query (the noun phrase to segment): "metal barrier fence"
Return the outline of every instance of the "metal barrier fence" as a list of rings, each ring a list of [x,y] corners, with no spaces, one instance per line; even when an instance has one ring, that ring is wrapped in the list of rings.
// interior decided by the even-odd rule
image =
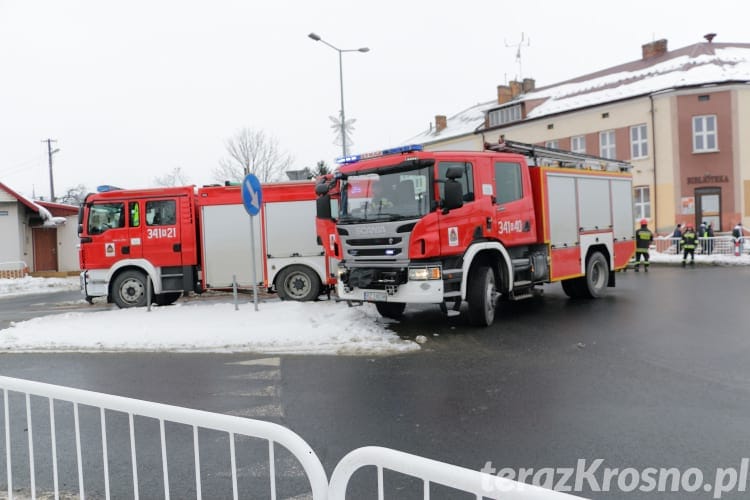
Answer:
[[[282,497],[344,500],[351,476],[362,467],[376,466],[378,479],[378,499],[384,499],[383,471],[387,470],[422,480],[424,499],[430,499],[430,485],[436,484],[475,495],[477,499],[488,498],[510,500],[567,500],[579,497],[385,448],[367,447],[355,450],[344,457],[335,468],[329,484],[321,462],[310,447],[294,432],[273,423],[214,413],[0,376],[0,388],[3,398],[4,457],[8,498],[37,498],[41,475],[52,485],[52,492],[43,491],[42,498],[71,498],[76,492],[60,492],[60,483],[69,484],[60,477],[65,473],[76,483],[78,499],[86,500],[86,485],[95,474],[102,479],[103,487],[91,496],[104,498],[121,497],[138,499],[141,492],[139,481],[144,483],[145,497],[152,498],[160,488],[164,498],[169,499],[175,482],[188,482],[193,489],[188,493],[174,493],[177,498],[189,497],[202,498],[205,489],[209,498],[229,498],[230,494],[204,487],[203,478],[208,464],[201,462],[201,450],[207,440],[198,433],[208,430],[227,436],[232,498],[239,499],[237,442],[242,436],[260,439],[268,443],[260,459],[266,461],[270,499],[277,499],[277,462],[276,445],[280,445],[304,471],[306,486]],[[65,416],[60,404],[72,404],[72,431],[74,443],[69,445],[70,453],[58,453],[62,439],[57,436],[71,436],[62,426]],[[158,426],[150,436],[138,438],[136,418],[156,419]],[[145,470],[139,459],[145,456],[143,446],[151,443],[160,466]],[[186,426],[190,431],[180,440],[167,436],[166,424]],[[128,417],[120,428],[108,433],[117,414]],[[129,478],[132,485],[118,485],[117,491],[112,491],[111,476],[116,479]],[[168,452],[168,440],[171,445],[182,444],[183,453]],[[65,469],[65,458],[75,459],[72,470]],[[191,464],[176,471],[169,464],[185,465],[185,460]],[[146,481],[144,472],[161,477]],[[14,481],[16,474],[29,476],[23,481]],[[86,451],[98,447],[93,458]],[[43,448],[50,453],[45,458],[39,451]],[[45,476],[40,465],[51,468]],[[121,468],[118,475],[110,470],[116,467]],[[244,473],[254,470],[245,464]],[[212,453],[215,461],[222,453]],[[254,490],[248,497],[258,497]],[[13,460],[24,454],[24,460]],[[28,486],[28,494],[20,485]]]
[[[465,468],[381,447],[363,447],[349,453],[339,462],[331,476],[329,491],[329,500],[344,500],[349,480],[355,472],[364,467],[375,465],[377,472],[378,498],[382,500],[384,496],[384,484],[383,473],[385,469],[421,479],[423,483],[423,499],[429,500],[431,483],[437,484],[476,495],[477,500],[488,498],[506,500],[571,500],[579,497],[523,483]]]
[[[71,435],[60,429],[56,417],[61,412],[59,401],[72,403],[78,497],[83,500],[86,496],[84,464],[93,468],[93,458],[84,455],[79,414],[83,406],[98,409],[101,433],[100,440],[88,439],[87,444],[96,443],[98,448],[94,455],[100,455],[103,475],[103,496],[108,499],[111,495],[110,484],[110,459],[108,446],[114,439],[108,436],[108,416],[114,421],[114,412],[121,412],[127,415],[128,439],[116,446],[117,452],[129,447],[131,472],[117,477],[131,475],[133,488],[119,489],[119,495],[139,499],[139,475],[148,472],[138,467],[134,416],[149,417],[158,421],[158,440],[160,450],[163,497],[170,499],[170,460],[167,448],[165,422],[187,425],[192,429],[192,444],[190,452],[181,454],[182,459],[192,460],[194,493],[196,498],[202,498],[202,476],[201,471],[199,429],[219,431],[228,435],[232,498],[238,499],[237,461],[236,442],[241,435],[266,440],[270,495],[275,500],[277,487],[275,451],[275,444],[285,447],[303,468],[315,499],[327,499],[327,477],[321,463],[311,448],[295,433],[279,425],[267,422],[138,400],[0,376],[0,387],[3,391],[5,454],[8,498],[14,498],[18,484],[14,484],[14,472],[21,474],[21,464],[14,464],[12,449],[15,443],[17,452],[23,441],[12,436],[27,433],[27,455],[29,496],[34,500],[37,494],[38,464],[50,462],[54,498],[60,498],[60,463],[58,435]],[[17,414],[15,419],[20,426],[12,427],[10,393],[20,393],[25,401],[25,419]],[[48,403],[48,425],[38,426],[32,416],[32,405],[37,412],[47,405],[34,401],[37,397],[46,399]],[[52,456],[42,459],[36,451],[43,446],[39,439],[34,437],[37,430],[49,433],[48,449]],[[182,436],[188,439],[172,439],[173,444],[189,440],[189,436]],[[186,472],[182,470],[176,476],[180,481]],[[87,422],[95,427],[95,418]]]
[[[716,237],[699,238],[695,252],[697,254],[709,255],[713,254],[720,255],[735,255],[735,241],[733,237],[729,236],[714,236]],[[681,238],[663,237],[654,237],[655,251],[664,254],[681,254],[683,250],[681,244]],[[750,253],[750,239],[745,238],[740,244],[739,250],[741,254],[745,254]]]

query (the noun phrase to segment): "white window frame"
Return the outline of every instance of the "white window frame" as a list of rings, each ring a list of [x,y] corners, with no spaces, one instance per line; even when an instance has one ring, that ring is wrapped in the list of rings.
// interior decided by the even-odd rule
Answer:
[[[613,159],[617,159],[615,130],[607,130],[599,133],[600,156],[604,158]]]
[[[650,186],[646,185],[634,187],[634,205],[636,220],[643,219],[643,218],[650,219],[651,213]]]
[[[545,146],[546,148],[559,149],[559,141],[557,140],[550,140],[545,142]]]
[[[584,135],[580,135],[571,137],[571,151],[577,153],[586,154],[586,141]]]
[[[640,124],[630,128],[631,154],[631,159],[643,159],[648,157],[648,147],[647,124]]]
[[[716,115],[700,115],[692,117],[693,149],[693,153],[714,152],[718,151],[718,127]]]
[[[514,104],[514,105],[489,111],[488,115],[490,128],[508,123],[520,121],[521,119],[521,104]]]

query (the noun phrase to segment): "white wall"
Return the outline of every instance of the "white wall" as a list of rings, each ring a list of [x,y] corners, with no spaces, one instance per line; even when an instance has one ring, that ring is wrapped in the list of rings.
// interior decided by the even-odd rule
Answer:
[[[12,202],[0,202],[0,212],[8,211],[8,215],[0,215],[0,262],[25,261],[29,265],[23,255],[22,226],[19,219],[18,208],[18,204],[14,198]]]

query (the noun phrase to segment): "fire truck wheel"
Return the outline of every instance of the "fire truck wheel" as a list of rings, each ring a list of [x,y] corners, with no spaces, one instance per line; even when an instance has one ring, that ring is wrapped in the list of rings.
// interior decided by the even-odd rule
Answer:
[[[315,300],[319,296],[320,290],[320,282],[316,272],[307,266],[299,265],[292,265],[281,271],[277,280],[277,289],[281,300],[311,301]]]
[[[494,273],[490,267],[485,265],[481,265],[474,268],[471,272],[468,279],[467,301],[468,303],[468,320],[471,325],[476,326],[490,326],[494,321],[498,295]]]
[[[155,299],[155,303],[160,306],[165,306],[173,304],[182,294],[182,292],[167,292],[160,294],[156,295]]]
[[[602,296],[606,290],[609,277],[609,270],[607,261],[599,251],[592,254],[587,263],[585,281],[586,285],[584,290],[587,297],[592,298],[597,298]]]
[[[585,285],[585,281],[581,278],[575,278],[571,279],[568,279],[561,282],[563,290],[566,295],[571,298],[582,298],[584,294],[582,289]]]
[[[406,303],[386,302],[375,302],[376,309],[381,316],[388,318],[394,319],[398,319],[402,317],[405,309]]]
[[[146,294],[147,278],[142,272],[134,270],[128,270],[119,274],[114,281],[112,289],[112,297],[114,301],[120,308],[137,307],[142,307],[146,305]]]

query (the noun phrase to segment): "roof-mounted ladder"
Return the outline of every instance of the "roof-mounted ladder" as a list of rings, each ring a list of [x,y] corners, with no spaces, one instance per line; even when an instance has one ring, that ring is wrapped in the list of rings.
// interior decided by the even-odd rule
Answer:
[[[633,168],[630,163],[614,159],[605,158],[587,154],[546,147],[520,142],[508,140],[501,136],[498,143],[485,143],[485,150],[521,154],[531,159],[530,165],[543,166],[552,166],[593,170],[599,170],[627,172]]]

